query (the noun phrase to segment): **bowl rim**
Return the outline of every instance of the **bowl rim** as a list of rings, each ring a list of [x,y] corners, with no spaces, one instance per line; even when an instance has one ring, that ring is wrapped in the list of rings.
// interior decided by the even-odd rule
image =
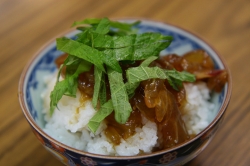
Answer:
[[[147,158],[156,156],[171,152],[183,147],[193,142],[198,139],[208,131],[221,119],[225,112],[229,104],[232,92],[232,76],[230,71],[224,59],[213,46],[212,46],[205,40],[198,35],[182,27],[160,20],[143,18],[141,17],[126,17],[122,18],[110,18],[111,20],[126,21],[135,21],[140,20],[144,22],[154,23],[162,25],[169,26],[176,28],[200,40],[211,49],[215,53],[222,64],[224,68],[228,73],[227,91],[225,93],[225,98],[221,107],[219,111],[216,116],[209,125],[193,138],[172,148],[162,150],[148,154],[139,155],[133,156],[111,156],[91,153],[76,149],[60,142],[53,138],[49,135],[43,131],[43,129],[38,126],[32,117],[27,108],[25,104],[24,93],[26,92],[23,92],[24,82],[29,69],[38,56],[43,50],[49,46],[54,43],[56,38],[66,35],[75,30],[76,29],[71,28],[68,30],[55,36],[50,40],[43,45],[37,52],[35,52],[31,58],[25,66],[22,72],[19,80],[18,89],[18,97],[20,106],[24,115],[26,119],[33,128],[40,134],[51,142],[63,148],[75,153],[86,156],[95,158],[113,160],[131,160]]]

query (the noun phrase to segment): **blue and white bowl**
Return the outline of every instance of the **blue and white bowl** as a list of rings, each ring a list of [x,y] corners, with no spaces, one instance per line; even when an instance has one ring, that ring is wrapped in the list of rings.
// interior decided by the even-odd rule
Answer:
[[[196,136],[190,140],[173,148],[156,152],[151,154],[137,156],[123,157],[105,156],[81,151],[68,146],[57,141],[47,134],[42,129],[45,124],[42,113],[41,113],[43,105],[42,104],[41,94],[45,88],[43,81],[44,76],[54,73],[56,66],[53,61],[63,53],[55,49],[56,48],[55,38],[36,53],[24,69],[21,76],[19,84],[19,101],[23,112],[35,135],[45,148],[66,165],[74,166],[75,165],[126,165],[130,166],[137,165],[183,165],[198,155],[209,143],[220,126],[231,96],[232,86],[231,76],[229,70],[221,56],[207,43],[203,40],[195,35],[185,30],[175,26],[164,23],[147,20],[143,20],[139,26],[138,24],[139,33],[148,31],[159,32],[165,35],[173,36],[174,40],[167,49],[163,51],[163,54],[170,53],[175,53],[181,55],[189,51],[196,49],[203,49],[211,56],[215,64],[217,69],[225,69],[229,74],[229,80],[222,92],[212,96],[212,100],[216,107],[210,124],[201,132]],[[73,38],[77,31],[73,31],[65,35]],[[122,21],[136,21],[134,20],[128,19]]]

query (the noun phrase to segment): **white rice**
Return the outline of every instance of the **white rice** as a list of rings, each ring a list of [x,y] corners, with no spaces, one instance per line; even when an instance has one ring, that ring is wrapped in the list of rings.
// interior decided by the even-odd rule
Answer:
[[[187,103],[184,107],[184,112],[182,117],[185,123],[187,128],[190,135],[195,135],[202,131],[203,129],[209,125],[211,117],[211,113],[215,107],[213,103],[209,102],[210,98],[210,91],[207,86],[205,82],[198,82],[200,83],[193,84],[191,83],[185,84],[186,95]]]
[[[76,98],[64,96],[62,98],[58,104],[60,110],[56,109],[51,117],[49,113],[50,93],[53,89],[56,79],[55,75],[45,78],[45,83],[47,88],[42,95],[44,102],[44,111],[46,124],[44,130],[46,133],[55,139],[67,145],[77,149],[93,153],[105,155],[128,156],[136,155],[142,152],[146,153],[150,153],[157,144],[157,129],[156,124],[143,118],[143,128],[136,128],[136,134],[127,139],[121,141],[120,145],[116,146],[109,142],[104,133],[106,126],[104,121],[100,126],[97,132],[94,134],[89,131],[87,124],[89,120],[96,112],[92,106],[91,101],[87,101],[84,103],[79,101],[81,97],[80,92],[77,92]],[[197,134],[209,124],[209,113],[214,107],[214,105],[208,101],[210,97],[208,88],[207,88],[205,83],[200,82],[196,84],[185,84],[187,99],[187,103],[184,108],[183,119],[185,121],[189,134]]]

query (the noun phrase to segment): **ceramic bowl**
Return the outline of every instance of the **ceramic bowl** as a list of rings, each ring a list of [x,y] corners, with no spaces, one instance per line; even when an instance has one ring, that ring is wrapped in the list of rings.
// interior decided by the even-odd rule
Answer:
[[[229,70],[221,56],[206,42],[196,35],[178,27],[164,23],[148,20],[142,20],[142,22],[138,27],[140,32],[152,31],[161,33],[165,35],[170,35],[174,37],[174,40],[168,48],[163,52],[168,53],[176,53],[180,55],[189,51],[196,49],[203,49],[211,56],[218,69],[226,69],[229,74],[229,80],[221,93],[213,95],[212,100],[216,107],[210,124],[205,129],[192,139],[173,148],[145,155],[120,157],[98,155],[85,152],[78,150],[61,143],[47,135],[42,129],[45,123],[41,112],[42,108],[42,101],[40,96],[45,87],[43,84],[43,77],[52,73],[57,69],[53,61],[62,53],[56,49],[55,38],[36,53],[24,69],[19,82],[19,101],[23,112],[32,130],[35,135],[45,148],[66,165],[74,166],[77,165],[129,165],[182,165],[188,162],[197,156],[209,143],[222,123],[223,117],[230,100],[231,92],[231,78]],[[78,32],[74,31],[67,34],[68,37],[72,37]],[[134,20],[125,20],[129,22]]]

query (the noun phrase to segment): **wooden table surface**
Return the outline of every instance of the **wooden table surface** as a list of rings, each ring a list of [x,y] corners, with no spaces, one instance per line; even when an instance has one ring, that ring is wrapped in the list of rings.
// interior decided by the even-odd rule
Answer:
[[[27,62],[40,47],[53,37],[69,29],[73,21],[78,21],[90,17],[102,17],[106,16],[111,18],[132,17],[142,17],[167,22],[182,27],[195,33],[202,37],[214,47],[223,57],[231,70],[233,81],[233,91],[230,103],[225,116],[223,124],[214,138],[207,148],[196,158],[187,165],[190,166],[196,165],[201,166],[250,166],[250,90],[249,86],[250,78],[250,0],[209,0],[192,0],[188,1],[174,0],[176,1],[158,0],[91,0],[41,0],[37,1],[27,0],[0,0],[0,96],[1,102],[0,111],[0,166],[26,165],[33,166],[52,166],[63,165],[53,157],[42,147],[33,134],[20,108],[17,95],[18,83],[22,70]]]

